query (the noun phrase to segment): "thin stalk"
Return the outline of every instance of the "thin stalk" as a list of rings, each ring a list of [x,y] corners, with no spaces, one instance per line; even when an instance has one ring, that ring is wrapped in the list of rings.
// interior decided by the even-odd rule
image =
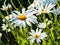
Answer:
[[[4,44],[0,39],[0,45],[4,45]]]
[[[46,41],[44,40],[42,40],[42,45],[46,45]]]
[[[12,8],[10,8],[10,12],[12,12]]]
[[[16,10],[20,10],[18,8],[17,9],[13,2],[14,1],[10,0],[11,3]]]
[[[27,0],[30,5],[32,3],[28,0]]]
[[[40,14],[38,17],[41,22],[42,22]]]
[[[15,36],[19,34],[15,33],[15,31],[13,30],[11,31],[13,35],[16,40],[17,44],[18,43],[17,36]]]
[[[6,9],[6,14],[9,15],[8,11]]]
[[[32,24],[31,23],[30,30],[32,30],[33,26],[32,28]]]
[[[24,7],[20,2],[21,1],[17,0],[19,4],[21,7],[21,8],[25,8]]]
[[[52,17],[51,19],[52,15],[51,13],[47,14],[49,15],[50,20],[52,20]]]
[[[56,0],[57,2],[57,6],[60,7],[60,3],[59,5],[58,0]]]
[[[53,30],[50,30],[52,40],[54,41],[55,40],[53,32]]]
[[[46,18],[44,13],[43,16],[44,23],[46,23]]]

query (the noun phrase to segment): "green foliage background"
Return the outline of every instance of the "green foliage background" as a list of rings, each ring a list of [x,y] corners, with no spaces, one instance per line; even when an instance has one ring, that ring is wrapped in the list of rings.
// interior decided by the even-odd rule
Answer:
[[[0,45],[2,45],[40,45],[36,43],[30,44],[29,43],[29,41],[25,39],[28,37],[28,31],[29,33],[30,29],[25,29],[22,31],[21,31],[18,29],[11,30],[13,31],[11,32],[6,33],[4,30],[3,32],[1,28],[3,21],[2,23],[2,18],[3,18],[8,15],[5,13],[7,12],[0,10],[0,31],[2,34],[1,40],[0,41]],[[48,29],[44,29],[45,33],[46,31],[48,35],[49,35],[47,39],[42,41],[40,44],[42,45],[60,45],[60,15],[59,17],[60,13],[57,17],[57,20],[55,20],[54,14],[45,14],[50,16],[46,16],[44,17],[49,17],[50,21],[52,17],[53,17],[53,23],[50,25],[48,26],[51,26],[46,28]],[[32,0],[7,0],[7,3],[5,4],[11,3],[13,7],[12,6],[12,10],[16,10],[21,11],[21,10],[24,6],[27,10],[27,7],[34,1]],[[2,7],[4,0],[0,0],[0,9]],[[54,29],[50,31],[50,28],[53,27]],[[59,7],[60,6],[60,2],[58,2]],[[9,10],[9,15],[11,13]],[[33,27],[34,29],[36,28],[34,27]],[[13,1],[13,2],[12,3],[12,1]],[[42,17],[42,16],[41,15],[41,17]],[[35,26],[35,25],[34,24],[34,26]],[[26,30],[27,30],[27,31],[26,32]],[[51,33],[51,34],[50,35],[50,33]],[[53,16],[52,16],[52,15],[53,15]]]

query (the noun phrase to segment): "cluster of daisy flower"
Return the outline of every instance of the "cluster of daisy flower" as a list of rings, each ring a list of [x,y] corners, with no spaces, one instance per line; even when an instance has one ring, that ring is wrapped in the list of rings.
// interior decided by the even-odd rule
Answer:
[[[38,17],[36,16],[39,16],[43,14],[50,13],[56,13],[58,15],[60,13],[59,9],[60,11],[60,8],[58,6],[55,10],[56,3],[51,2],[47,3],[47,0],[34,0],[32,4],[31,5],[27,7],[27,11],[25,8],[22,8],[21,12],[20,12],[16,10],[12,11],[10,15],[6,16],[3,20],[4,23],[2,25],[2,30],[7,30],[8,32],[12,31],[9,27],[9,26],[12,27],[16,28],[17,26],[21,29],[20,30],[26,29],[24,28],[27,28],[27,26],[30,26],[31,28],[32,24],[37,25],[37,28],[35,32],[35,30],[31,30],[31,32],[29,32],[30,36],[26,39],[30,40],[30,43],[33,43],[35,39],[37,43],[42,42],[40,41],[46,38],[44,37],[48,37],[47,36],[46,32],[42,32],[44,28],[47,28],[45,27],[51,23],[53,22],[47,19],[45,20],[47,23],[47,24],[44,22],[40,22],[38,21]],[[2,8],[0,8],[2,10],[7,10],[11,8],[12,8],[11,4],[9,4],[6,6],[5,2],[6,4],[6,0],[4,2],[4,6],[3,4]]]

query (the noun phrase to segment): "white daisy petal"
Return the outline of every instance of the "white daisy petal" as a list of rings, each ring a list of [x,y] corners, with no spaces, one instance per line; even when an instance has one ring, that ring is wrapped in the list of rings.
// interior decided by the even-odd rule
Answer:
[[[30,39],[28,40],[35,38],[32,36],[28,36],[30,37],[26,39]]]
[[[24,29],[25,27],[26,29],[26,24],[24,20],[22,23]]]
[[[46,34],[45,32],[43,33],[41,33],[41,38],[39,39],[43,39],[48,36]]]
[[[32,31],[28,33],[33,36],[35,33],[35,31],[34,30],[30,30]]]
[[[31,23],[28,21],[25,22],[30,26],[31,26]]]
[[[25,8],[23,8],[22,11],[23,14],[25,14]]]
[[[42,29],[40,29],[39,32],[40,34],[42,31]]]
[[[20,12],[19,12],[15,10],[12,12],[14,12],[18,15],[20,15]]]
[[[35,34],[35,31],[33,30],[31,30],[31,33]]]
[[[35,39],[31,39],[30,42],[30,44],[34,42]]]
[[[41,40],[40,39],[36,39],[37,43],[41,42]]]
[[[20,24],[20,30],[22,30],[22,24]]]
[[[41,23],[39,23],[38,26],[40,28],[46,28],[46,24],[43,22]]]
[[[14,13],[12,12],[10,19],[11,18],[17,18],[18,16]]]
[[[38,33],[38,27],[36,30],[36,33]]]

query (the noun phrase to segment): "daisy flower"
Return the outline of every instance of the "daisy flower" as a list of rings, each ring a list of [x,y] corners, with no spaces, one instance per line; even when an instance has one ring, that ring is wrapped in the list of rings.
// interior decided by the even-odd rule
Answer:
[[[59,15],[60,13],[60,7],[55,8],[57,9],[53,8],[55,9],[52,11],[55,15]]]
[[[0,8],[2,10],[8,10],[8,5],[7,7],[5,3],[3,6],[2,4],[2,8]]]
[[[8,32],[12,31],[8,28],[8,24],[2,24],[2,30],[7,30]]]
[[[10,18],[13,22],[15,25],[16,26],[20,26],[21,31],[23,26],[24,29],[26,26],[26,24],[30,26],[31,26],[31,23],[36,24],[34,23],[39,23],[37,21],[37,17],[32,14],[34,13],[27,11],[26,12],[24,7],[22,10],[22,13],[21,13],[17,11],[13,11],[10,17]]]
[[[46,24],[43,22],[41,23],[39,23],[38,26],[40,28],[46,28]]]
[[[2,24],[2,30],[6,30],[8,26],[9,25]]]
[[[9,20],[10,16],[6,16],[5,19],[8,20]]]
[[[10,19],[10,15],[6,16],[4,16],[6,17],[1,20],[4,22],[9,21],[7,22],[11,21],[8,19]]]
[[[45,32],[41,33],[42,31],[42,29],[39,30],[39,32],[37,27],[36,32],[34,30],[30,30],[32,31],[28,33],[32,36],[28,36],[30,37],[28,38],[30,41],[30,43],[33,43],[34,41],[35,39],[37,43],[41,42],[41,40],[45,39],[46,36],[47,38],[47,34]]]
[[[49,13],[53,11],[50,9],[53,9],[55,5],[55,4],[50,3],[48,4],[41,3],[40,5],[39,3],[34,12],[38,14],[37,15],[44,13]]]
[[[34,0],[32,4],[27,8],[30,9],[31,9],[35,7],[40,3],[44,2],[46,0]]]
[[[11,4],[8,3],[8,5],[5,4],[6,2],[6,0],[4,1],[4,6],[3,4],[1,9],[0,7],[1,10],[9,10],[7,9],[12,7]]]

